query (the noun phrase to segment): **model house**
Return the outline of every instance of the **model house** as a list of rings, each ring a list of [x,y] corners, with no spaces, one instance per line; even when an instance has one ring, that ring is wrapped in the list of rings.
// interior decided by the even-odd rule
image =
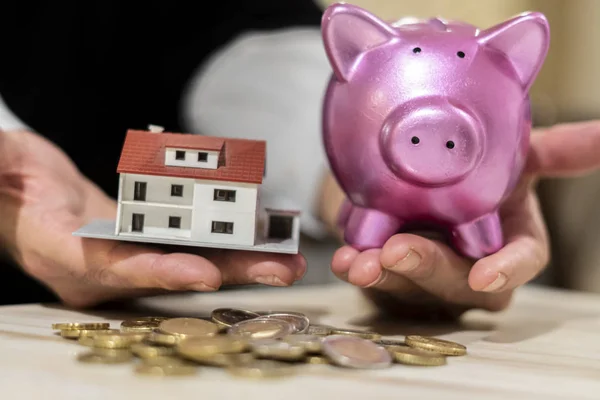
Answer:
[[[263,207],[260,200],[260,186],[265,175],[266,145],[265,141],[221,138],[198,135],[162,132],[162,128],[151,126],[148,131],[131,130],[127,132],[117,170],[119,175],[118,208],[111,235],[104,231],[106,226],[97,224],[77,232],[80,236],[106,238],[150,242],[282,252],[296,252],[299,233],[299,213],[295,211],[277,210]]]

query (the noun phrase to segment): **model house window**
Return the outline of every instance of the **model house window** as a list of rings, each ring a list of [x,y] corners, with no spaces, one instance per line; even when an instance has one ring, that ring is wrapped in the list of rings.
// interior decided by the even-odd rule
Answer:
[[[137,201],[146,201],[146,194],[147,184],[146,182],[142,182],[136,181],[134,185],[134,200]]]
[[[138,214],[134,213],[133,215],[132,213],[132,229],[131,227],[132,232],[143,232],[144,224],[144,214]]]
[[[177,216],[170,216],[169,219],[169,228],[175,228],[180,229],[181,227],[181,217]]]
[[[185,160],[185,155],[186,155],[185,151],[176,151],[175,154],[175,159],[178,160]]]
[[[294,220],[292,216],[271,215],[269,219],[269,230],[268,237],[275,239],[283,239],[283,240],[292,238],[293,234],[293,224]]]
[[[214,192],[214,200],[217,201],[235,202],[236,200],[236,191],[234,190],[227,190],[215,189]]]
[[[212,223],[212,227],[211,232],[214,233],[233,234],[233,222],[213,221]]]
[[[171,196],[182,197],[183,195],[183,185],[177,185],[173,184],[172,186],[171,184]]]
[[[208,153],[204,152],[199,152],[198,155],[198,162],[206,162],[208,158]]]

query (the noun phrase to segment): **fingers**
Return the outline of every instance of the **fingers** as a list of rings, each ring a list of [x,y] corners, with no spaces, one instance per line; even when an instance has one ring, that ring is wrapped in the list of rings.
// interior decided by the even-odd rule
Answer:
[[[264,253],[249,251],[219,251],[214,253],[209,251],[206,256],[214,265],[217,265],[222,275],[222,279],[225,284],[241,284],[258,283],[273,286],[289,286],[304,276],[307,266],[306,261],[301,254],[291,255],[286,254]]]
[[[600,154],[598,150],[600,146],[600,120],[587,122],[560,124],[546,129],[536,130],[531,139],[531,146],[526,167],[526,173],[535,174],[547,177],[553,177],[580,174],[600,167]]]
[[[509,243],[498,252],[486,258],[479,260],[474,266],[469,276],[469,285],[473,290],[485,292],[502,292],[513,289],[526,283],[537,276],[541,272],[545,265],[547,259],[539,243],[534,239],[527,236],[515,238],[515,241]]]
[[[382,249],[368,250],[361,253],[349,247],[343,247],[335,253],[332,263],[332,270],[337,277],[356,286],[392,293],[398,298],[410,299],[421,298],[428,292],[432,297],[448,303],[482,307],[491,310],[503,309],[510,299],[510,293],[498,295],[475,291],[470,287],[467,280],[471,266],[470,262],[458,256],[449,248],[442,244],[416,235],[400,234],[391,238]]]
[[[170,290],[185,290],[208,291],[217,290],[222,284],[221,273],[215,265],[206,259],[195,255],[180,253],[166,254],[158,249],[122,242],[88,239],[82,239],[83,252],[86,263],[84,276],[88,279],[110,288],[160,288]]]
[[[331,268],[333,273],[339,278],[346,281],[352,263],[360,253],[359,251],[349,246],[344,246],[336,251],[332,257]]]
[[[403,277],[413,282],[426,291],[449,303],[476,306],[491,310],[501,309],[505,307],[510,296],[492,296],[487,293],[474,291],[469,287],[467,279],[471,268],[471,262],[461,257],[450,248],[442,243],[411,234],[400,234],[392,237],[382,248],[380,259],[383,267],[390,272]]]
[[[160,250],[126,243],[112,242],[99,243],[87,239],[87,253],[97,254],[91,257],[97,260],[90,265],[92,276],[104,285],[115,287],[150,288],[161,288],[171,290],[185,290],[208,291],[217,290],[222,284],[243,284],[258,283],[274,286],[288,286],[303,276],[306,270],[306,261],[302,255],[292,255],[221,250],[217,249],[200,249],[203,256],[186,253],[174,253],[166,254]]]
[[[541,273],[546,266],[550,258],[547,234],[538,202],[533,193],[529,192],[528,196],[507,213],[504,223],[504,227],[507,243],[499,252],[478,261],[473,267],[469,276],[469,285],[473,290],[488,292],[502,292],[510,290],[527,283]]]

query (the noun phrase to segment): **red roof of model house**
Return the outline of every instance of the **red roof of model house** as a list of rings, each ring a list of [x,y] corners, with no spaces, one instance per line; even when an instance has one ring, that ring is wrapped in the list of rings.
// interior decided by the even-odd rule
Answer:
[[[142,131],[138,130],[129,130],[126,136],[117,170],[118,173],[126,173],[224,181],[261,184],[264,175],[266,151],[266,142],[257,140],[221,138],[190,134]],[[221,152],[218,169],[171,166],[165,165],[165,148],[175,148],[195,150],[217,151]]]

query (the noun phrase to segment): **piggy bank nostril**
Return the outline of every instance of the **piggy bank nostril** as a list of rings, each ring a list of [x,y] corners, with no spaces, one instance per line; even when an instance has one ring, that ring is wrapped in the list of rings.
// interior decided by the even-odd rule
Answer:
[[[446,147],[449,149],[453,149],[455,146],[455,145],[453,141],[449,141],[446,143]]]
[[[421,141],[420,140],[418,137],[414,136],[411,138],[411,142],[416,145],[417,144]]]

